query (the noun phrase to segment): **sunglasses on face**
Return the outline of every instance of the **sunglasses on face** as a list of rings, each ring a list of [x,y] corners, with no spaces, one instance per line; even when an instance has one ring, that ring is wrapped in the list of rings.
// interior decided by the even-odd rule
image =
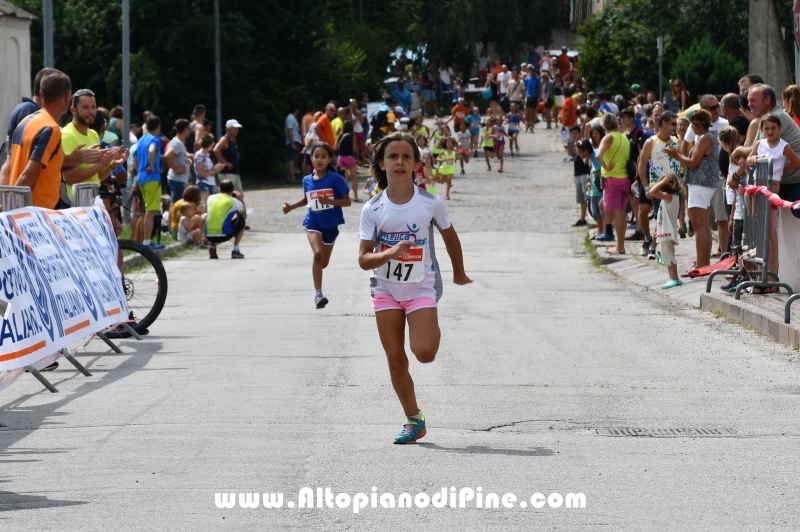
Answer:
[[[718,110],[720,107],[720,105],[718,104],[714,106],[705,107],[704,109],[711,111],[716,110]]]

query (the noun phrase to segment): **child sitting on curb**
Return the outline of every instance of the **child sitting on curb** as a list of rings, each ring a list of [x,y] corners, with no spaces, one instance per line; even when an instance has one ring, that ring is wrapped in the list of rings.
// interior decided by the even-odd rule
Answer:
[[[178,241],[185,242],[197,246],[202,245],[203,235],[202,229],[205,217],[196,213],[195,204],[186,202],[180,206],[180,218],[178,228]]]

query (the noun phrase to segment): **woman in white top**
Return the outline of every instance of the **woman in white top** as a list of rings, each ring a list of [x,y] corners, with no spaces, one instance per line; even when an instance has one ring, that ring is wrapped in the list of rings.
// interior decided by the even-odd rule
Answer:
[[[226,168],[223,163],[213,164],[209,152],[214,145],[214,138],[212,134],[208,133],[201,138],[201,149],[196,152],[194,156],[194,165],[197,178],[197,186],[201,192],[201,200],[204,206],[207,204],[207,200],[210,195],[215,193],[216,185],[216,179],[215,174]]]
[[[436,306],[442,292],[442,281],[433,243],[433,226],[438,228],[451,260],[455,284],[461,285],[473,282],[465,273],[460,242],[441,199],[423,190],[414,184],[415,167],[421,163],[418,146],[411,135],[397,132],[385,137],[371,149],[371,166],[381,192],[371,199],[362,210],[359,233],[360,243],[358,261],[361,269],[374,271],[371,280],[372,303],[380,339],[386,353],[392,384],[406,416],[403,428],[393,442],[399,444],[413,444],[426,433],[425,418],[418,407],[405,348],[405,327],[408,322],[411,351],[421,363],[434,361],[441,339]]]

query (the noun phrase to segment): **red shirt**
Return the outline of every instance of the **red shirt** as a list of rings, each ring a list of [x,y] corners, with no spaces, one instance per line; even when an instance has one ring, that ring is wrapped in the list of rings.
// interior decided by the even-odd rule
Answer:
[[[557,56],[557,60],[559,69],[561,74],[565,75],[569,73],[571,69],[571,62],[569,58],[566,54],[562,54]]]

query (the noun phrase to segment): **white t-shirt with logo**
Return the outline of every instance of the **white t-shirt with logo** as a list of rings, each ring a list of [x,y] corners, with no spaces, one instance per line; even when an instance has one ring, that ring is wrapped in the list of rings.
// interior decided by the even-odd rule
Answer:
[[[433,227],[437,227],[440,231],[452,227],[444,202],[439,198],[415,186],[414,195],[408,203],[401,205],[392,203],[384,190],[373,198],[362,209],[359,232],[359,239],[373,242],[375,251],[379,252],[404,241],[412,242],[412,248],[407,256],[402,256],[373,271],[371,278],[371,295],[388,295],[397,301],[407,301],[427,296],[438,301],[442,294],[442,279],[434,248]]]

